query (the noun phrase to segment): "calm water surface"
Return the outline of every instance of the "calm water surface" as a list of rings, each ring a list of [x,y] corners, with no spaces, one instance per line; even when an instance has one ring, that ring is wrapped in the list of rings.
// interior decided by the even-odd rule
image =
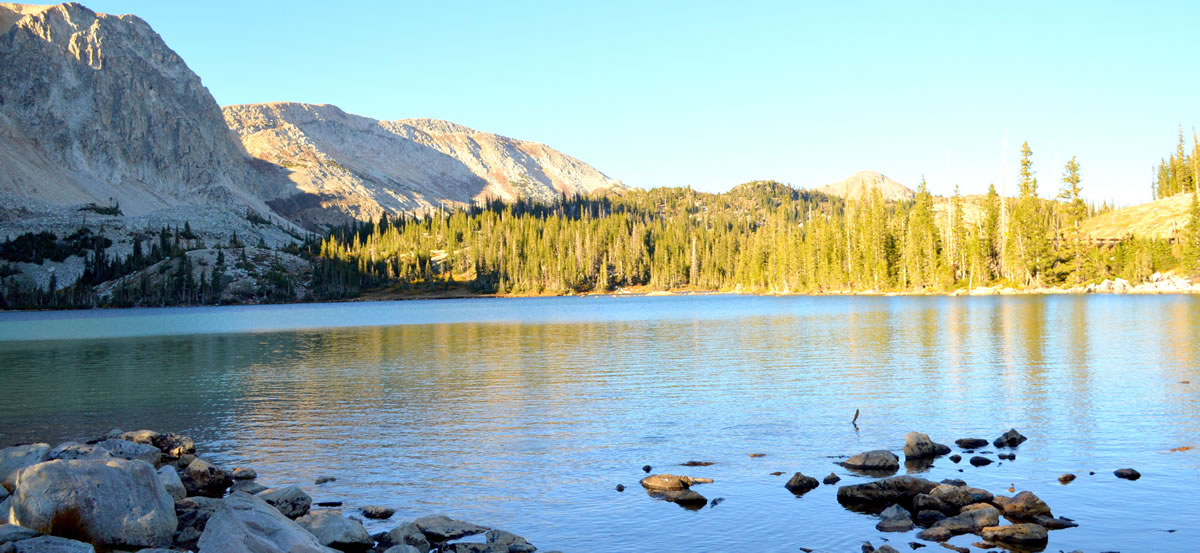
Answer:
[[[114,427],[183,432],[195,438],[204,455],[228,467],[253,465],[265,485],[301,484],[316,500],[345,500],[347,513],[367,503],[397,507],[391,523],[369,523],[372,531],[437,512],[519,533],[541,548],[578,552],[670,551],[849,552],[885,536],[903,551],[915,533],[881,535],[872,516],[848,512],[836,504],[836,486],[823,486],[797,499],[782,486],[796,470],[819,478],[836,471],[846,484],[867,481],[834,465],[835,457],[881,447],[901,452],[904,433],[917,429],[946,444],[963,437],[993,438],[1013,426],[1029,437],[1014,461],[978,468],[941,459],[920,475],[929,479],[960,478],[994,493],[1030,489],[1081,527],[1052,532],[1048,551],[1196,551],[1200,542],[1200,450],[1171,452],[1200,442],[1200,298],[1188,296],[946,297],[783,297],[696,296],[491,299],[0,314],[0,445],[96,436]],[[695,490],[725,502],[695,512],[649,498],[637,484],[644,463],[662,471],[714,478]],[[1144,474],[1137,482],[1117,480],[1112,470],[1134,466]],[[716,462],[708,468],[678,467],[689,459]],[[1066,471],[1081,477],[1065,487],[1055,479]],[[321,474],[338,478],[330,484],[311,484]],[[951,543],[968,546],[977,537],[961,536]],[[849,424],[855,409],[861,410],[858,430]]]

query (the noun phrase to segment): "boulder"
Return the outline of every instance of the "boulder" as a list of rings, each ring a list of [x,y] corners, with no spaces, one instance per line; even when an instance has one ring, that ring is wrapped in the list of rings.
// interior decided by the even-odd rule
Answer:
[[[840,464],[847,468],[863,471],[893,472],[899,469],[899,460],[897,456],[891,452],[886,450],[873,450],[854,455]]]
[[[673,475],[669,474],[659,474],[646,477],[640,480],[641,485],[648,490],[664,490],[662,491],[688,489],[692,484],[708,483],[712,483],[713,479]]]
[[[258,476],[254,469],[247,467],[237,467],[233,469],[231,476],[234,480],[249,480],[254,479]]]
[[[61,537],[41,536],[12,543],[12,553],[95,553],[94,547],[90,544]]]
[[[993,498],[993,494],[985,490],[966,486],[959,486],[942,484],[933,489],[929,495],[949,505],[954,512],[959,511],[964,506],[976,503],[989,503]]]
[[[998,448],[1001,447],[1015,448],[1028,439],[1019,433],[1014,427],[1004,433],[992,442],[993,446]]]
[[[530,544],[525,538],[502,530],[493,529],[486,532],[485,537],[486,543],[496,545],[505,546],[507,551],[511,553],[533,553],[538,549]]]
[[[296,519],[296,523],[316,536],[319,542],[323,545],[346,552],[363,551],[370,548],[374,545],[374,541],[359,521],[343,516],[341,510],[318,510]]]
[[[173,538],[174,546],[181,549],[196,550],[197,542],[205,529],[208,521],[223,504],[223,500],[203,497],[190,497],[175,502],[175,511],[179,523]]]
[[[468,536],[484,533],[490,529],[467,522],[451,519],[443,515],[437,515],[415,519],[413,523],[426,537],[431,543],[443,543],[447,541],[459,539]]]
[[[268,489],[267,487],[250,480],[235,480],[230,489],[230,493],[241,491],[253,495],[257,494]]]
[[[948,514],[957,514],[959,509],[948,504],[940,499],[929,494],[917,494],[912,501],[912,506],[915,511],[936,511]]]
[[[412,547],[419,553],[428,553],[431,548],[430,542],[416,525],[410,522],[392,529],[389,532],[376,535],[375,538],[379,543],[379,547],[406,546]]]
[[[39,443],[16,446],[0,449],[0,483],[10,492],[14,489],[16,474],[20,469],[46,461],[51,450],[50,444]]]
[[[974,466],[979,467],[988,465],[994,462],[990,459],[985,457],[979,456],[974,456],[970,458],[969,463]]]
[[[843,486],[838,489],[837,498],[840,504],[848,507],[868,510],[881,509],[892,502],[906,507],[911,505],[913,498],[919,494],[928,493],[939,484],[921,478],[905,475],[901,475],[861,484]]]
[[[337,551],[321,545],[315,536],[296,523],[281,514],[279,510],[257,497],[238,491],[225,499],[221,507],[208,521],[205,529],[198,542],[198,553],[228,553],[235,552],[258,553],[335,553]]]
[[[41,533],[31,529],[9,524],[0,524],[0,544],[18,541],[33,538],[41,535]]]
[[[938,542],[943,542],[953,537],[955,535],[947,528],[935,526],[925,529],[918,533],[916,537],[922,540]]]
[[[145,462],[120,459],[104,460],[60,460],[44,462],[21,470],[18,474],[12,505],[13,518],[23,526],[53,535],[76,537],[107,548],[124,547],[136,548],[170,546],[177,524],[173,502],[152,466]]]
[[[1015,520],[1024,521],[1031,521],[1040,516],[1053,516],[1050,507],[1033,493],[1028,491],[1022,491],[1014,496],[1003,505],[1004,512],[1005,516]]]
[[[988,507],[968,511],[942,520],[934,524],[932,528],[938,528],[947,530],[953,535],[978,532],[983,528],[989,526],[995,526],[999,521],[1000,513],[995,507],[987,506]]]
[[[1067,484],[1071,482],[1076,479],[1076,475],[1069,473],[1064,473],[1058,477],[1058,481],[1062,484]]]
[[[883,532],[906,532],[912,530],[914,526],[911,514],[906,510],[898,505],[893,504],[884,510],[880,515],[882,520],[876,525],[876,529]]]
[[[938,522],[947,518],[945,514],[940,511],[932,510],[921,510],[917,512],[916,522],[919,526],[926,527],[930,527]]]
[[[383,520],[391,517],[395,513],[395,509],[382,506],[366,506],[361,509],[363,516],[369,519]]]
[[[81,444],[77,442],[65,442],[54,447],[49,453],[47,460],[101,459],[113,458],[113,456],[108,450],[93,444]]]
[[[308,513],[312,503],[312,498],[296,485],[283,488],[270,488],[255,495],[274,507],[289,518],[297,518]]]
[[[841,480],[839,476],[832,472],[822,480],[823,484],[827,485],[831,485],[835,484]]]
[[[818,487],[821,484],[814,478],[806,476],[797,471],[784,486],[795,495],[802,495],[807,492]]]
[[[1048,541],[1048,532],[1040,525],[1029,523],[1021,523],[1003,526],[993,525],[982,529],[982,537],[987,541],[1005,546],[1027,549],[1033,549],[1040,550],[1046,546]]]
[[[157,467],[162,455],[161,451],[150,445],[142,444],[135,442],[116,439],[118,440],[104,440],[95,445],[108,451],[113,457],[130,460],[141,460]]]
[[[160,467],[157,471],[157,475],[164,488],[172,499],[174,501],[178,501],[186,497],[186,490],[179,476],[174,467],[168,465]]]
[[[197,458],[188,464],[181,474],[181,480],[189,495],[219,498],[224,496],[225,490],[229,488],[233,481],[232,476],[229,472],[202,459]]]
[[[905,437],[904,455],[908,459],[925,459],[950,453],[950,448],[943,444],[937,443],[932,441],[927,434],[916,432],[909,432]]]
[[[955,444],[962,449],[976,449],[986,447],[989,443],[986,439],[974,438],[963,438],[955,441]]]
[[[694,510],[704,507],[708,502],[706,497],[693,490],[686,489],[680,490],[647,490],[648,495],[651,497],[675,503],[687,509]]]
[[[1141,474],[1137,470],[1130,468],[1122,468],[1114,471],[1115,476],[1122,479],[1132,480],[1136,480],[1140,478]]]

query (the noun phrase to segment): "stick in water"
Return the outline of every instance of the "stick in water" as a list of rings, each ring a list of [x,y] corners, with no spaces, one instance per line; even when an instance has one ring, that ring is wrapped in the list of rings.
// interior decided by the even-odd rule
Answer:
[[[856,423],[860,413],[858,409],[855,410],[854,416],[852,420],[852,425],[857,426]]]

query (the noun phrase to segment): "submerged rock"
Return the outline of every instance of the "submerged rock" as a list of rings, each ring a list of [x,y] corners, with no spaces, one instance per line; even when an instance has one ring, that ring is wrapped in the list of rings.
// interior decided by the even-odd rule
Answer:
[[[694,510],[704,507],[708,501],[706,497],[693,490],[686,489],[680,490],[647,490],[648,495],[653,498],[660,499],[677,504],[685,508]]]
[[[646,477],[640,480],[640,484],[645,488],[649,490],[681,490],[690,488],[691,484],[712,483],[713,479],[673,475],[669,474],[659,474]]]
[[[1047,515],[1043,515],[1034,518],[1033,522],[1049,530],[1065,529],[1076,527],[1079,525],[1072,520],[1064,518],[1058,518]]]
[[[680,464],[680,466],[691,467],[706,467],[715,464],[714,462],[698,461],[693,460]]]
[[[816,488],[820,485],[816,479],[811,477],[806,476],[797,471],[784,486],[794,494],[799,496],[811,490]]]
[[[170,546],[177,524],[173,502],[152,466],[146,462],[120,459],[103,460],[54,460],[24,468],[18,474],[11,504],[12,514],[23,526],[48,534],[68,535],[110,548]]]
[[[927,434],[916,432],[909,432],[905,437],[904,453],[906,458],[915,459],[925,459],[950,453],[950,448],[943,444],[937,443],[932,441]]]
[[[998,448],[1001,447],[1015,448],[1028,439],[1019,433],[1014,427],[1001,435],[992,442],[993,446]]]

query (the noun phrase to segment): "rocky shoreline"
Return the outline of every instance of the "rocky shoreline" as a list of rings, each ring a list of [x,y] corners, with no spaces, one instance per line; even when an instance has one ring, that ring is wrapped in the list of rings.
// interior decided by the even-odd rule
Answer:
[[[257,473],[251,467],[221,468],[196,455],[195,441],[182,435],[144,430],[129,433],[115,430],[100,439],[78,442],[26,444],[0,449],[0,553],[74,553],[119,552],[164,553],[191,551],[206,553],[533,553],[539,549],[516,534],[438,515],[422,517],[371,536],[360,518],[344,515],[341,501],[317,503],[297,485],[269,489],[257,483]],[[353,509],[364,518],[385,520],[394,516],[394,508],[366,504]]]

